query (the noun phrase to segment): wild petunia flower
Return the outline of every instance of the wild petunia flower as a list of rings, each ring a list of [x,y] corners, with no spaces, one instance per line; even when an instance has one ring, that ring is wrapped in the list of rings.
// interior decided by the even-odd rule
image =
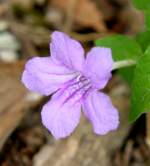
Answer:
[[[111,77],[113,62],[110,48],[96,47],[92,48],[87,54],[86,60],[84,57],[84,51],[80,43],[61,32],[55,31],[52,35],[52,42],[50,43],[50,47],[51,57],[37,57],[33,58],[26,63],[24,73],[23,71],[22,81],[29,90],[45,95],[49,95],[53,94],[52,98],[48,103],[44,105],[41,113],[42,121],[44,125],[52,134],[56,139],[65,137],[71,134],[76,127],[78,125],[81,113],[81,106],[85,115],[91,122],[95,133],[101,135],[105,134],[112,130],[115,130],[118,126],[119,122],[118,113],[116,109],[112,104],[110,99],[107,95],[103,93],[98,91],[104,88]]]

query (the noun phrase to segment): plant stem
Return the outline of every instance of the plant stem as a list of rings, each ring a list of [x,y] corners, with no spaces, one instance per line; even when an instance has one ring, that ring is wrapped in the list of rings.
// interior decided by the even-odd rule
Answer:
[[[127,60],[126,60],[114,62],[113,66],[113,70],[119,69],[120,68],[132,66],[136,65],[137,63],[135,60],[129,59]]]

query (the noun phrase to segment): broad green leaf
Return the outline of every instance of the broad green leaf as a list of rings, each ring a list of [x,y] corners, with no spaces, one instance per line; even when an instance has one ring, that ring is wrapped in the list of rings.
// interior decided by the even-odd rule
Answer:
[[[147,31],[139,33],[136,37],[136,41],[140,44],[143,51],[144,52],[148,46],[149,44],[150,46],[150,31]]]
[[[142,55],[142,51],[141,48],[136,41],[126,36],[120,35],[113,35],[108,37],[102,38],[100,39],[95,42],[97,46],[99,46],[108,47],[112,49],[113,59],[116,61],[130,59],[136,59]],[[121,69],[119,70],[121,74],[128,82],[129,83],[133,82],[132,81],[134,69],[134,67],[129,67],[131,68],[127,68]]]
[[[139,60],[135,70],[133,82],[132,86],[132,90],[131,107],[131,111],[129,115],[129,120],[132,122],[136,120],[142,113],[145,113],[150,111],[150,46],[149,46],[145,53]]]
[[[95,42],[96,46],[100,46],[107,47],[112,49],[113,57],[114,60],[116,61],[130,59],[137,59],[140,55],[141,57],[142,52],[141,48],[135,40],[123,35],[113,35],[108,37],[102,38],[100,39]]]
[[[150,8],[150,0],[132,0],[133,5],[138,9],[142,9],[142,10]]]
[[[123,68],[119,70],[119,73],[126,82],[127,82],[130,87],[131,87],[133,78],[134,70],[135,70],[135,66],[130,66],[132,67]]]
[[[150,30],[150,7],[148,11],[147,9],[145,12],[145,19],[146,29],[149,30]]]

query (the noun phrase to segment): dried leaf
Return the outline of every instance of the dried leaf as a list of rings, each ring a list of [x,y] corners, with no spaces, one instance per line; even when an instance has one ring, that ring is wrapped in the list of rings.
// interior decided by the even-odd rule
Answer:
[[[1,149],[6,140],[11,133],[19,124],[22,118],[26,115],[27,111],[25,111],[26,109],[34,106],[40,101],[41,97],[34,98],[36,97],[34,95],[32,98],[32,93],[29,93],[26,89],[22,84],[20,80],[20,78],[24,64],[19,62],[18,63],[10,64],[0,64],[0,112],[0,123],[2,124],[0,127],[0,149]]]
[[[93,1],[89,0],[81,0],[77,2],[76,5],[74,16],[74,23],[81,27],[92,28],[97,31],[102,32],[106,31],[105,22],[104,24],[103,16],[100,10],[97,9],[96,5]],[[63,10],[64,13],[67,14],[67,10],[70,6],[69,5],[69,1],[71,0],[52,0],[50,5],[54,7],[55,8],[60,8],[58,9]]]

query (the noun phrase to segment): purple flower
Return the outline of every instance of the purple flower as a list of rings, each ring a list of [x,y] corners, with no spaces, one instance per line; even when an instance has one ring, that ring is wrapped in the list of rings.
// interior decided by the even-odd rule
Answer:
[[[107,48],[99,47],[95,47],[90,50],[87,55],[86,60],[84,57],[84,51],[80,43],[63,33],[55,31],[52,35],[52,41],[50,44],[51,57],[36,57],[29,60],[25,66],[25,69],[23,73],[22,80],[26,87],[32,91],[40,93],[44,95],[48,95],[53,94],[51,100],[46,104],[44,106],[41,113],[42,117],[42,121],[44,125],[52,134],[56,139],[65,137],[71,134],[76,127],[78,125],[81,113],[81,106],[83,109],[83,111],[86,116],[91,122],[95,133],[101,135],[105,134],[112,130],[115,130],[118,126],[119,122],[118,113],[116,109],[112,104],[110,99],[107,95],[103,93],[98,91],[104,88],[111,77],[111,74],[113,62],[111,53],[111,49]]]

